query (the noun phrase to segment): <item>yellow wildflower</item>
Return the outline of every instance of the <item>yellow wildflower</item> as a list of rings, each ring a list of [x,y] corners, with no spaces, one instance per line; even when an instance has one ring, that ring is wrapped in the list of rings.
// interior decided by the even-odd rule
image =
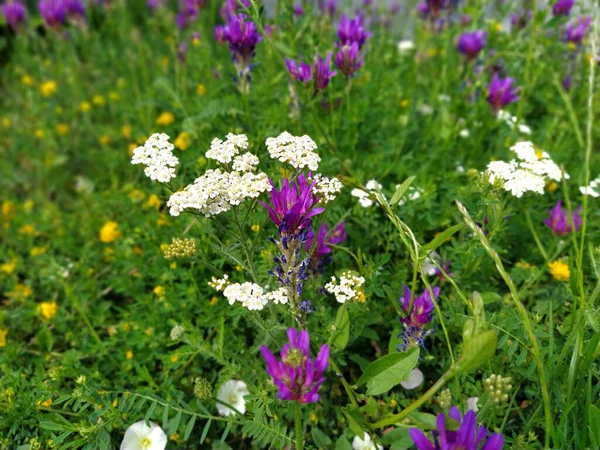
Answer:
[[[36,129],[34,133],[34,135],[37,139],[41,139],[40,140],[44,138],[44,131],[40,129]]]
[[[56,314],[58,310],[58,306],[56,302],[43,302],[39,304],[38,309],[43,317],[47,320],[49,320],[53,318]]]
[[[11,274],[15,269],[17,264],[17,260],[18,259],[14,258],[7,262],[0,265],[0,272],[3,272],[7,274]]]
[[[2,123],[3,127],[8,128],[12,125],[12,121],[7,117],[3,117],[2,119]]]
[[[213,306],[218,302],[218,298],[215,296],[213,296],[210,301],[210,305]]]
[[[104,135],[99,138],[99,140],[100,144],[104,145],[108,145],[110,142],[110,137],[106,135]]]
[[[170,361],[173,363],[177,362],[179,358],[180,357],[176,354],[175,354],[171,356]]]
[[[151,208],[153,208],[157,210],[161,207],[161,202],[158,196],[154,194],[151,194],[148,198],[147,202],[146,203],[146,207]]]
[[[34,205],[34,201],[30,199],[28,199],[23,203],[23,207],[25,211],[30,212],[33,210]]]
[[[52,398],[50,398],[46,400],[42,402],[43,401],[38,401],[38,405],[40,405],[46,407],[50,407],[53,403],[53,402]]]
[[[175,121],[175,119],[174,115],[170,112],[162,112],[156,120],[156,124],[160,125],[167,126],[171,124]]]
[[[92,107],[91,103],[87,102],[88,101],[84,101],[80,103],[79,108],[82,112],[88,112]]]
[[[59,135],[63,136],[68,134],[69,132],[69,128],[68,124],[62,123],[61,123],[57,125],[56,130]]]
[[[528,263],[524,261],[520,261],[515,264],[516,267],[527,270],[532,268],[531,264]]]
[[[41,93],[44,97],[48,97],[56,93],[57,89],[57,83],[54,81],[45,81],[40,85],[40,89]]]
[[[34,82],[33,78],[31,76],[27,75],[23,75],[21,78],[21,81],[23,85],[27,86],[31,86]]]
[[[132,360],[130,359],[132,359],[134,355],[132,351],[130,350],[128,350],[125,355],[126,359]]]
[[[130,143],[128,146],[129,155],[130,157],[132,156],[134,151],[137,147],[137,144],[135,143]]]
[[[43,247],[33,247],[30,251],[30,256],[35,257],[39,256],[46,253],[48,248],[49,247],[45,246]]]
[[[206,88],[204,84],[201,83],[197,85],[196,90],[197,95],[202,96],[204,96],[206,93]]]
[[[129,139],[131,136],[132,129],[130,125],[123,125],[121,129],[121,133],[123,136],[124,137]]]
[[[92,103],[97,106],[104,106],[106,102],[104,97],[100,95],[95,95],[92,99]]]
[[[10,201],[4,201],[2,204],[2,215],[5,220],[11,220],[14,216],[16,212],[16,206],[14,202]]]
[[[251,230],[254,232],[259,232],[260,230],[260,225],[258,224],[254,224],[251,226]]]
[[[318,418],[314,412],[312,414],[311,412],[310,419],[308,419],[312,422],[318,422]]]
[[[404,99],[400,102],[400,106],[403,108],[406,108],[410,103],[410,101],[406,99]]]
[[[361,292],[359,296],[357,301],[361,303],[365,303],[366,299],[364,292],[365,291]]]
[[[394,399],[392,399],[390,403],[390,407],[395,408],[397,405],[397,401]]]
[[[6,329],[0,329],[0,347],[5,347],[6,345],[6,338],[8,330]]]
[[[170,224],[170,223],[166,215],[167,214],[160,214],[159,217],[156,222],[158,226],[169,226]]]
[[[166,290],[164,286],[157,285],[153,290],[153,293],[158,297],[164,297],[166,292]]]
[[[176,432],[170,436],[169,439],[170,440],[172,441],[177,442],[179,441],[180,437],[179,433]]]
[[[174,146],[179,149],[183,151],[187,150],[189,148],[190,144],[190,135],[189,133],[184,131],[180,133],[177,137],[174,142]]]
[[[116,408],[118,405],[118,399],[115,399],[112,404],[112,406]]]
[[[169,66],[170,62],[169,57],[165,56],[163,56],[160,61],[161,61],[161,65],[165,68],[167,68]]]
[[[37,232],[33,226],[29,224],[25,224],[27,225],[22,226],[19,231],[19,234],[24,235],[28,235],[32,236],[36,234]]]
[[[144,330],[144,334],[148,336],[152,335],[154,330],[152,327],[149,327]]]
[[[118,229],[118,223],[114,221],[107,221],[102,227],[99,232],[99,238],[101,242],[105,243],[109,243],[114,241],[121,236],[121,232]]]
[[[548,184],[547,188],[549,192],[555,192],[557,189],[558,188],[558,184],[556,182],[552,182]]]
[[[29,286],[22,284],[17,284],[14,289],[14,290],[8,293],[8,296],[15,298],[23,298],[31,296],[33,292]]]
[[[116,92],[112,91],[109,94],[109,99],[112,101],[116,101],[120,99],[120,95]]]
[[[554,279],[558,281],[569,281],[570,277],[570,272],[569,265],[563,262],[559,261],[555,261],[548,264],[549,268],[550,268],[550,272]]]
[[[137,246],[132,248],[132,254],[138,256],[142,255],[143,253],[143,249],[141,247]]]

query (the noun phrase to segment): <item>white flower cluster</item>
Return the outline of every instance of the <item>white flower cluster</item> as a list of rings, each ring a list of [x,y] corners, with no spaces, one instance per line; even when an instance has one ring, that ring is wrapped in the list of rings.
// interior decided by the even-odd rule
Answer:
[[[515,152],[519,160],[511,160],[510,162],[496,161],[489,163],[486,173],[491,184],[500,182],[505,190],[512,193],[515,197],[520,198],[525,192],[534,192],[543,195],[546,182],[551,180],[556,181],[561,181],[563,177],[568,180],[568,175],[562,173],[561,169],[552,161],[547,153],[543,152],[536,152],[531,142],[519,142],[510,149]]]
[[[592,180],[588,186],[581,186],[579,189],[582,194],[586,196],[590,196],[594,198],[596,198],[600,197],[600,176],[593,180]]]
[[[313,151],[317,149],[316,143],[307,135],[296,137],[285,131],[275,138],[271,137],[266,139],[266,145],[271,158],[276,159],[283,163],[287,163],[296,169],[301,170],[307,167],[312,171],[316,171],[321,160],[320,156]]]
[[[156,133],[149,137],[143,146],[138,147],[133,151],[132,164],[144,164],[146,167],[144,172],[152,181],[167,182],[172,178],[175,178],[175,168],[179,162],[178,158],[174,156],[172,152],[174,145],[169,142],[169,136],[163,133]]]
[[[408,201],[413,201],[419,199],[423,193],[424,192],[422,188],[411,186],[410,185],[406,193],[402,199],[400,200],[399,205],[403,205]],[[396,185],[397,190],[400,185]]]
[[[232,160],[234,156],[238,154],[240,149],[248,149],[248,138],[245,134],[236,135],[229,133],[226,137],[226,142],[216,138],[211,142],[211,147],[205,154],[206,158],[215,160],[223,164],[229,164]]]
[[[269,301],[272,301],[277,304],[284,304],[288,302],[288,298],[283,287],[273,292],[266,292],[260,285],[249,282],[245,282],[241,284],[237,283],[230,284],[224,289],[223,294],[228,300],[230,305],[232,305],[236,302],[240,302],[246,308],[250,310],[262,310]]]
[[[326,204],[334,200],[341,191],[343,187],[342,183],[340,182],[338,178],[334,177],[330,179],[326,177],[321,174],[315,174],[312,180],[315,184],[313,188],[313,192],[319,199],[322,204]]]
[[[251,172],[255,170],[259,163],[259,158],[255,155],[248,152],[241,155],[235,156],[233,163],[233,170],[240,172]]]
[[[531,129],[527,125],[522,123],[518,123],[517,117],[513,116],[507,111],[503,110],[499,110],[497,114],[497,118],[501,121],[505,123],[512,129],[514,129],[516,125],[518,131],[523,134],[527,135],[531,135]]]
[[[211,281],[207,282],[209,286],[217,291],[221,291],[225,289],[225,288],[229,283],[228,279],[229,277],[226,273],[225,275],[224,273],[223,278],[219,279],[213,276]]]
[[[372,206],[374,202],[369,198],[371,193],[381,189],[382,185],[377,182],[375,179],[368,181],[366,185],[366,189],[371,192],[367,192],[361,189],[356,188],[351,191],[351,195],[358,198],[360,205],[366,208]]]
[[[331,276],[331,282],[325,285],[325,290],[334,296],[339,303],[344,303],[348,301],[358,301],[363,294],[363,286],[365,282],[364,278],[351,272],[346,272],[342,274],[341,273],[339,282],[335,276]]]

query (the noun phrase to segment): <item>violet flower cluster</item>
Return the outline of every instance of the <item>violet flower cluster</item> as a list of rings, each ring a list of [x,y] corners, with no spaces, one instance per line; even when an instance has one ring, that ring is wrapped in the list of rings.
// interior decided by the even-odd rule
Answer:
[[[467,32],[463,33],[458,37],[457,46],[458,51],[464,55],[467,59],[471,60],[475,59],[486,43],[487,35],[485,31],[481,30],[477,30],[473,32]]]
[[[180,9],[175,18],[176,24],[179,29],[183,29],[187,27],[196,22],[199,16],[200,9],[203,5],[203,2],[199,2],[198,0],[182,0],[180,3]]]
[[[471,450],[502,450],[504,442],[503,434],[495,433],[488,436],[488,430],[483,426],[477,427],[477,420],[476,413],[471,410],[467,411],[463,418],[458,408],[454,406],[449,411],[449,417],[460,424],[458,430],[447,429],[445,413],[438,414],[436,422],[437,429],[432,431],[433,439],[432,443],[423,432],[417,428],[410,429],[409,433],[418,450],[450,450],[454,449]]]
[[[567,27],[564,39],[567,42],[574,45],[580,45],[582,42],[587,32],[592,20],[591,17],[580,17],[573,22],[568,24]]]
[[[493,77],[488,87],[488,94],[487,101],[495,112],[499,111],[508,105],[519,100],[520,98],[519,94],[521,87],[514,87],[515,79],[511,77],[502,78],[496,73]]]
[[[407,315],[399,319],[405,329],[397,336],[402,339],[403,343],[398,346],[397,351],[405,351],[420,346],[424,346],[424,338],[428,335],[434,330],[425,330],[425,326],[431,322],[434,305],[434,300],[438,298],[440,291],[439,286],[432,289],[434,298],[432,299],[428,288],[422,295],[413,297],[411,302],[411,291],[405,284],[403,288],[404,292],[400,300],[403,309]]]
[[[314,242],[315,247],[311,257],[311,266],[315,271],[322,272],[323,267],[330,259],[330,255],[332,251],[329,245],[337,245],[343,242],[347,239],[347,234],[344,222],[341,222],[331,231],[326,223],[323,223],[320,227],[315,239],[315,235],[311,228],[308,232],[306,247],[306,251],[309,252]]]
[[[348,19],[346,15],[341,15],[337,32],[338,38],[338,45],[340,49],[336,55],[335,60],[336,65],[344,75],[348,77],[355,73],[363,65],[364,59],[364,52],[360,54],[360,51],[372,33],[368,33],[364,28],[363,23],[363,17],[359,15],[352,19]]]
[[[27,10],[25,6],[18,0],[8,0],[0,8],[5,19],[8,25],[15,31],[19,30],[26,20],[27,16]]]
[[[39,11],[46,25],[51,28],[59,28],[66,24],[70,20],[77,22],[81,22],[85,17],[85,5],[79,0],[41,0],[38,5]]]
[[[564,236],[572,233],[573,229],[569,216],[567,208],[562,208],[562,202],[559,200],[552,209],[548,210],[549,218],[545,219],[544,222],[555,236]],[[575,211],[572,211],[571,218],[576,233],[578,232],[582,225],[582,219],[580,215],[581,207],[580,205]]]
[[[559,0],[552,6],[552,11],[554,16],[568,16],[573,6],[574,6],[575,0]]]
[[[329,51],[325,60],[317,54],[315,55],[312,66],[309,64],[301,61],[297,63],[292,59],[285,59],[286,68],[291,76],[308,87],[310,86],[312,81],[314,91],[319,92],[326,88],[332,77],[338,73],[331,70],[331,61],[332,55]]]
[[[325,380],[324,373],[328,366],[328,361],[330,350],[326,344],[322,345],[318,354],[314,361],[310,356],[310,340],[308,331],[304,330],[298,331],[294,328],[288,328],[288,334],[289,343],[282,346],[279,361],[265,345],[261,346],[261,351],[266,363],[266,372],[271,378],[278,390],[277,397],[281,400],[296,401],[301,404],[314,403],[318,401],[320,397],[318,393],[319,388]]]

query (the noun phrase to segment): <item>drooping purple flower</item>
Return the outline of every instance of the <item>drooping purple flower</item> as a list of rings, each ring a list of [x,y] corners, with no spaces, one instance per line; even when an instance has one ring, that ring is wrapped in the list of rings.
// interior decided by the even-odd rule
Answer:
[[[402,323],[408,326],[422,326],[430,322],[432,317],[432,312],[434,309],[433,301],[430,295],[429,289],[426,289],[422,295],[414,297],[411,305],[411,291],[405,284],[403,287],[403,295],[400,299],[403,309],[407,314],[407,316],[400,319]],[[437,286],[432,289],[435,300],[438,298],[441,289]]]
[[[427,18],[429,14],[430,13],[429,8],[426,2],[421,2],[417,4],[417,11],[420,18],[423,19]]]
[[[364,56],[359,53],[359,47],[357,42],[353,42],[349,45],[343,45],[335,56],[335,64],[341,71],[344,75],[348,77],[354,74],[363,64],[364,60]]]
[[[27,15],[27,11],[24,5],[18,0],[9,0],[1,6],[2,13],[8,25],[14,30],[18,30],[25,21]]]
[[[576,21],[568,24],[565,36],[565,40],[566,42],[578,45],[581,43],[586,34],[589,27],[591,23],[591,17],[579,17]]]
[[[262,39],[262,35],[257,30],[256,25],[243,14],[230,15],[224,28],[222,28],[222,37],[228,44],[229,48],[233,55],[235,61],[247,66],[254,55],[256,46]],[[215,34],[218,32],[215,28]]]
[[[286,67],[289,73],[298,81],[307,85],[308,86],[312,78],[312,72],[311,67],[309,64],[302,62],[297,63],[292,59],[286,58],[285,61]]]
[[[489,93],[488,94],[487,100],[494,110],[497,111],[520,99],[519,93],[520,91],[520,87],[514,87],[515,79],[511,77],[502,78],[496,73],[493,77],[488,89]]]
[[[313,64],[313,68],[312,72],[314,84],[314,88],[316,91],[320,91],[324,89],[329,83],[331,78],[337,74],[337,72],[331,70],[331,61],[332,53],[328,51],[327,56],[325,61],[317,55],[315,55],[315,59]]]
[[[362,48],[366,41],[372,34],[367,32],[364,28],[363,23],[363,17],[359,15],[352,19],[348,19],[346,15],[342,14],[339,23],[337,33],[339,39],[340,45],[349,45],[354,42],[358,43],[358,47]]]
[[[190,1],[187,0],[182,3],[179,11],[176,16],[176,24],[179,29],[183,29],[196,21],[199,15],[199,11],[197,7]]]
[[[325,208],[314,206],[319,202],[319,198],[313,193],[314,182],[308,185],[305,174],[300,174],[296,181],[289,182],[287,178],[283,180],[282,187],[279,191],[274,185],[271,191],[271,205],[260,202],[267,210],[270,218],[274,224],[278,226],[279,234],[283,236],[297,235],[303,230],[308,229],[312,222],[311,218],[323,212]]]
[[[225,41],[225,35],[224,37],[225,30],[225,26],[223,25],[216,25],[214,29],[214,36],[216,41],[221,44],[226,42]]]
[[[48,27],[55,28],[62,26],[65,22],[67,18],[67,14],[65,6],[63,0],[40,0],[38,5],[39,11],[45,23]]]
[[[553,5],[552,10],[554,16],[567,16],[569,15],[572,8],[574,6],[575,0],[559,0]]]
[[[316,237],[316,244],[311,259],[313,266],[319,268],[320,264],[325,262],[324,257],[329,256],[332,250],[328,245],[336,245],[347,240],[347,234],[344,222],[340,222],[330,233],[330,229],[325,222],[320,227]],[[315,238],[314,233],[311,228],[308,232],[306,246],[306,251],[309,252],[313,245]]]
[[[548,210],[549,218],[545,219],[544,222],[550,229],[554,235],[563,236],[570,234],[573,230],[569,218],[567,208],[562,208],[562,202],[559,200],[552,209]],[[579,231],[582,225],[582,220],[580,215],[581,207],[580,205],[575,211],[572,211],[572,220],[575,232]]]
[[[310,340],[308,331],[304,330],[298,331],[294,328],[289,328],[287,335],[290,343],[283,346],[280,355],[281,361],[277,359],[265,345],[261,346],[261,352],[266,363],[266,371],[278,389],[277,398],[283,400],[296,401],[301,404],[314,403],[318,401],[320,397],[318,391],[325,379],[323,375],[327,367],[330,350],[326,344],[322,345],[318,354],[314,361],[310,358]]]
[[[461,34],[458,39],[457,43],[457,47],[460,53],[464,54],[468,59],[472,59],[476,57],[486,44],[487,34],[484,30],[477,30],[473,32],[466,32]]]
[[[436,422],[437,429],[432,432],[433,438],[433,444],[422,431],[417,428],[410,429],[409,433],[418,450],[449,450],[453,449],[470,450],[479,450],[482,443],[481,450],[502,450],[504,439],[502,434],[494,433],[488,437],[488,430],[483,426],[477,427],[477,420],[476,413],[471,410],[467,411],[463,418],[458,408],[454,406],[449,411],[449,417],[460,424],[457,431],[446,428],[446,419],[444,413],[438,414]]]

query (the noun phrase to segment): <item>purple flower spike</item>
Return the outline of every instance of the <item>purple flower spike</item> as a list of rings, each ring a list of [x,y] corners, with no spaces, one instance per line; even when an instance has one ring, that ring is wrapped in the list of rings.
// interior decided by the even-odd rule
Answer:
[[[280,236],[288,236],[297,235],[304,230],[309,228],[312,223],[312,217],[323,212],[326,209],[313,207],[320,201],[313,193],[314,182],[309,185],[304,174],[300,174],[296,183],[295,181],[289,182],[287,178],[283,180],[282,187],[280,191],[273,186],[271,193],[271,205],[260,202],[267,210],[270,218],[278,227]]]
[[[567,27],[565,38],[566,42],[578,45],[581,43],[586,34],[589,27],[591,23],[591,17],[579,17],[574,23],[570,23]]]
[[[316,243],[314,251],[311,258],[313,265],[318,267],[323,261],[323,257],[328,255],[332,251],[329,245],[335,245],[339,244],[347,239],[347,234],[344,222],[340,222],[330,233],[329,227],[324,222],[321,226],[316,237]],[[311,228],[308,232],[306,246],[306,252],[310,251],[315,237],[314,233]]]
[[[313,66],[313,73],[314,87],[316,91],[320,91],[324,89],[329,83],[331,78],[338,73],[335,71],[331,71],[331,59],[332,55],[329,51],[325,61],[317,55],[315,55],[315,60]]]
[[[320,10],[324,13],[332,17],[336,16],[337,9],[337,5],[336,0],[319,0],[318,5]]]
[[[460,424],[458,430],[456,431],[446,429],[446,419],[443,413],[438,414],[436,422],[437,429],[432,432],[434,439],[433,444],[422,431],[417,428],[410,429],[409,433],[418,450],[444,450],[449,449],[476,450],[502,450],[504,442],[503,434],[493,433],[486,439],[488,435],[488,430],[483,426],[477,427],[477,422],[476,413],[470,409],[463,417],[457,407],[452,407],[449,412],[449,417]]]
[[[304,9],[302,5],[303,4],[295,4],[294,7],[294,15],[297,17],[304,15]]]
[[[458,50],[469,59],[474,59],[478,54],[482,50],[486,43],[487,33],[482,30],[478,30],[473,32],[466,32],[460,35],[458,39],[457,46]]]
[[[309,64],[302,62],[297,63],[291,59],[285,59],[286,68],[291,75],[298,81],[307,85],[308,86],[312,78],[312,72],[311,67]]]
[[[67,14],[63,0],[41,0],[38,5],[39,11],[44,21],[47,26],[53,28],[57,28],[61,26],[66,22]]]
[[[488,88],[489,92],[487,100],[494,110],[497,111],[520,99],[519,94],[520,88],[514,88],[515,79],[511,77],[502,79],[496,74],[495,74]]]
[[[573,230],[568,216],[568,211],[566,208],[562,208],[562,202],[559,200],[552,209],[548,210],[549,218],[544,220],[544,222],[550,229],[555,236],[564,236],[572,233]],[[579,231],[582,225],[582,221],[580,213],[582,207],[580,206],[574,211],[572,211],[572,221],[575,228],[575,232]]]
[[[18,30],[25,21],[27,15],[27,11],[24,5],[20,1],[16,0],[9,0],[1,6],[2,13],[8,25],[14,30]]]
[[[348,77],[354,74],[363,64],[364,57],[359,52],[359,47],[357,42],[354,42],[349,45],[343,45],[335,57],[335,64],[341,71],[344,75]]]
[[[198,8],[190,1],[185,1],[182,5],[180,10],[176,16],[176,24],[179,29],[183,29],[197,20],[199,13]]]
[[[409,315],[400,319],[402,323],[408,326],[423,326],[431,321],[431,315],[434,308],[433,300],[432,300],[428,289],[425,290],[423,294],[413,299],[412,309],[410,303],[411,291],[405,284],[403,297],[400,298],[404,311]],[[435,299],[437,299],[441,290],[437,286],[432,289]]]
[[[554,16],[567,16],[569,15],[572,8],[574,6],[575,0],[559,0],[553,5],[552,10]]]
[[[372,34],[365,31],[363,24],[363,16],[358,16],[352,19],[348,19],[346,15],[341,15],[337,33],[341,45],[349,45],[354,42],[358,43],[358,47],[361,48]]]
[[[256,46],[262,39],[262,35],[257,31],[255,23],[248,20],[244,14],[230,15],[224,28],[222,28],[222,37],[227,42],[232,53],[235,61],[247,66],[254,55]],[[215,28],[215,33],[217,36],[217,31]]]
[[[322,345],[318,354],[314,361],[310,358],[310,341],[308,331],[304,330],[298,331],[294,328],[288,328],[288,334],[289,344],[284,345],[280,353],[281,361],[277,359],[265,345],[261,346],[261,352],[266,363],[266,372],[272,379],[278,390],[277,399],[296,401],[301,404],[317,402],[320,397],[318,393],[319,388],[325,380],[324,373],[327,367],[330,350],[326,344]]]
[[[85,17],[85,5],[79,0],[63,0],[64,7],[67,15],[69,18],[80,19]]]

